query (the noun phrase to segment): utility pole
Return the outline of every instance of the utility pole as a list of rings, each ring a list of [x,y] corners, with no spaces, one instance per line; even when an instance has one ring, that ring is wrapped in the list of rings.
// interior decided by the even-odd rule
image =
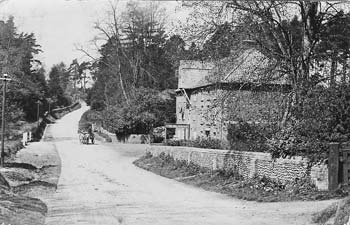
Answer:
[[[2,124],[1,128],[2,132],[1,137],[1,151],[0,166],[3,167],[4,167],[4,159],[5,155],[4,150],[4,144],[5,126],[5,112],[6,94],[6,87],[7,81],[11,81],[11,80],[7,74],[3,74],[3,77],[1,78],[0,79],[1,80],[3,81],[3,91],[2,108]]]

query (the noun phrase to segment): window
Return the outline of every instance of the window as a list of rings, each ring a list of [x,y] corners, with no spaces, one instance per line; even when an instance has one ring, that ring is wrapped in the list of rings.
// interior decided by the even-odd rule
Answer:
[[[205,131],[206,138],[207,137],[211,136],[210,135],[210,131]]]

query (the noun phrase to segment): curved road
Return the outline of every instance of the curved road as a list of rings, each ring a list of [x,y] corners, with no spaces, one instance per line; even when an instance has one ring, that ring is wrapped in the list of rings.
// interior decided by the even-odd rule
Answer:
[[[67,115],[47,130],[46,136],[52,136],[62,163],[61,175],[56,193],[44,200],[50,209],[46,221],[48,225],[73,225],[78,224],[91,225],[96,224],[101,225],[116,224],[139,225],[220,225],[253,225],[311,224],[310,219],[312,212],[322,209],[329,205],[331,201],[315,202],[269,203],[260,203],[238,200],[220,194],[209,192],[165,178],[156,175],[133,166],[132,161],[143,154],[146,145],[123,145],[102,143],[98,142],[94,145],[81,145],[78,140],[77,128],[80,117],[87,107],[83,106],[82,108]]]

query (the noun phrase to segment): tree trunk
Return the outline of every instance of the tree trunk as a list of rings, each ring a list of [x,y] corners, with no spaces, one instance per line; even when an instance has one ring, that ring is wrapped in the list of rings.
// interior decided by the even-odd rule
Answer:
[[[335,86],[336,80],[336,75],[337,65],[337,61],[333,58],[331,62],[330,80],[330,86],[333,86],[331,87]]]
[[[348,60],[344,59],[342,65],[342,83],[344,84],[346,83],[347,75],[347,63],[346,61]]]
[[[86,75],[84,75],[83,78],[83,90],[85,94],[86,91]]]
[[[296,98],[292,95],[295,95],[295,93],[290,93],[287,97],[286,101],[287,101],[285,110],[284,111],[281,122],[280,127],[284,127],[286,124],[289,118],[292,106],[293,98]]]
[[[310,75],[310,61],[311,47],[314,34],[313,33],[313,28],[315,24],[317,15],[318,13],[318,2],[307,1],[305,2],[299,2],[301,9],[302,18],[303,22],[303,31],[302,52],[302,56],[301,75],[300,73],[301,79],[301,83],[304,84],[308,82]]]
[[[117,61],[118,65],[117,72],[119,77],[120,83],[121,88],[125,99],[127,104],[129,105],[129,99],[126,92],[124,85],[124,82],[122,77],[121,68],[120,62],[118,59],[118,63]]]

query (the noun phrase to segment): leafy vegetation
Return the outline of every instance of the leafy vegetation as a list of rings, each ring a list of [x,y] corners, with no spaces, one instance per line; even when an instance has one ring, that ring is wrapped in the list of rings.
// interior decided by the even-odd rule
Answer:
[[[165,91],[161,92],[153,89],[139,88],[135,93],[134,98],[130,100],[130,105],[125,104],[123,105],[110,106],[104,110],[98,111],[94,110],[89,119],[99,124],[103,125],[104,128],[116,134],[119,139],[123,139],[131,134],[147,134],[151,132],[154,127],[161,126],[168,122],[175,122],[175,110],[174,106],[175,102],[175,97],[173,92]],[[92,109],[102,109],[100,104],[94,101]]]
[[[347,197],[338,202],[331,205],[325,209],[319,212],[314,214],[312,219],[314,223],[320,224],[327,224],[342,225],[346,225],[349,221],[350,217],[349,216],[350,202],[350,198],[348,197]]]
[[[174,90],[177,86],[177,71],[180,60],[192,57],[191,50],[186,50],[184,40],[178,35],[169,36],[165,32],[165,27],[163,21],[165,17],[165,9],[156,3],[145,4],[138,2],[129,2],[126,6],[126,10],[118,16],[116,6],[111,6],[110,13],[117,21],[112,18],[105,24],[97,23],[96,28],[105,38],[105,42],[99,50],[101,57],[93,58],[92,71],[95,82],[93,86],[88,92],[87,102],[91,108],[103,116],[101,122],[104,128],[122,138],[132,133],[139,134],[148,134],[154,127],[161,126],[168,122],[175,122],[175,95]],[[113,32],[108,28],[113,27]]]
[[[348,67],[346,62],[349,57],[349,13],[342,11],[343,4],[316,2],[283,2],[254,0],[249,2],[236,1],[220,2],[186,2],[182,5],[191,9],[189,20],[179,25],[179,34],[168,36],[164,27],[165,10],[155,3],[149,5],[136,2],[127,3],[126,10],[119,15],[116,6],[111,5],[110,12],[111,18],[105,23],[96,23],[96,28],[106,40],[99,50],[101,57],[93,59],[91,64],[73,61],[69,69],[79,79],[84,76],[82,71],[86,68],[91,69],[95,82],[93,86],[88,92],[87,101],[93,110],[94,120],[121,139],[133,133],[138,134],[150,133],[154,128],[175,121],[175,105],[174,94],[166,90],[176,88],[177,82],[176,72],[180,60],[186,59],[205,60],[215,60],[219,72],[211,75],[222,79],[229,72],[235,72],[233,62],[238,59],[248,50],[259,53],[260,72],[265,75],[256,78],[256,82],[286,82],[291,85],[288,93],[283,93],[277,97],[268,93],[252,93],[249,97],[254,105],[270,104],[270,108],[256,107],[245,107],[245,101],[239,103],[240,96],[222,96],[219,102],[227,108],[227,120],[238,122],[229,124],[228,133],[229,148],[238,150],[272,152],[274,157],[300,155],[308,157],[313,161],[322,161],[327,157],[328,141],[348,141],[350,128],[347,123],[348,95]],[[202,139],[188,142],[170,141],[169,145],[180,145],[216,148],[228,148],[218,141]],[[241,115],[249,116],[264,115],[259,119],[250,120]],[[244,70],[247,74],[257,76],[257,71]],[[243,110],[238,114],[235,109],[242,105]],[[203,20],[204,15],[212,20]],[[290,9],[294,9],[292,13],[286,13]],[[249,110],[257,113],[244,113]],[[278,99],[272,105],[272,99]],[[243,60],[251,60],[250,56]]]
[[[8,83],[6,113],[7,121],[12,122],[23,120],[32,122],[37,120],[37,112],[39,103],[39,116],[42,117],[45,112],[50,108],[69,105],[71,102],[64,92],[67,85],[69,85],[69,78],[67,74],[63,77],[64,69],[64,65],[58,65],[53,68],[49,75],[50,80],[47,84],[45,77],[45,71],[40,61],[34,57],[40,52],[40,45],[37,44],[34,34],[18,33],[17,29],[14,23],[14,19],[11,17],[6,21],[0,21],[0,53],[1,57],[0,64],[1,72],[9,75],[12,80]]]
[[[225,149],[225,147],[222,142],[222,141],[218,139],[208,138],[198,138],[195,140],[168,140],[166,143],[166,145],[171,146],[180,146],[195,147],[199,148],[216,149]]]

